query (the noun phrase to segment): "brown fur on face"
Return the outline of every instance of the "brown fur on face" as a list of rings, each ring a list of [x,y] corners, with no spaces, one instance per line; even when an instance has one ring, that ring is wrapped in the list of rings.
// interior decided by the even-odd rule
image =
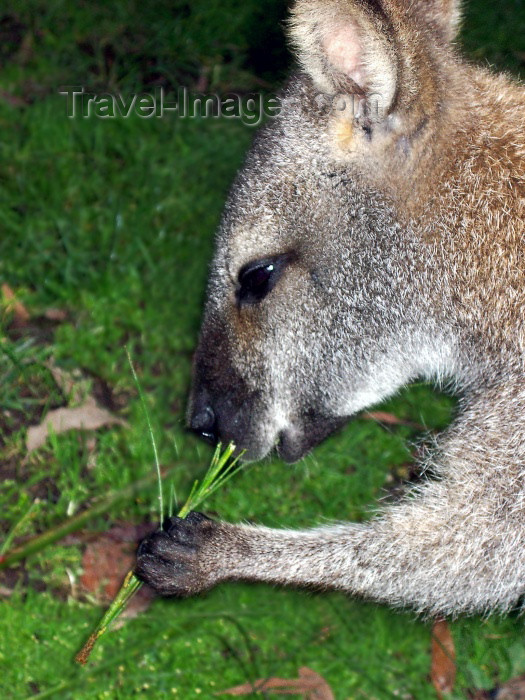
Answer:
[[[138,565],[141,576],[166,593],[196,592],[226,579],[245,579],[333,588],[434,614],[502,610],[518,605],[525,589],[525,90],[518,83],[463,62],[453,45],[460,15],[455,0],[296,0],[289,31],[305,74],[294,75],[283,93],[282,115],[260,132],[232,189],[218,235],[201,338],[197,355],[189,421],[202,433],[202,415],[218,434],[234,440],[252,459],[264,456],[276,445],[284,459],[297,460],[350,415],[384,398],[418,376],[448,382],[460,394],[460,410],[453,424],[440,438],[427,466],[436,477],[366,524],[343,524],[298,532],[195,521],[195,527],[173,526],[173,533],[154,536]],[[270,273],[260,272],[263,291],[243,305],[242,270],[259,262]],[[349,109],[327,109],[335,100]]]

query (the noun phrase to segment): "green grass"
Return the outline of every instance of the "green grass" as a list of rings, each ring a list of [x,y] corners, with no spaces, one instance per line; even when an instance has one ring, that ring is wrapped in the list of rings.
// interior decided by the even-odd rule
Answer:
[[[58,85],[83,83],[99,88],[128,90],[184,80],[192,86],[204,70],[211,87],[245,89],[280,78],[271,60],[267,64],[249,47],[263,44],[264,29],[282,15],[282,2],[270,3],[264,16],[250,3],[176,3],[42,3],[18,2],[0,53],[2,89],[31,103],[18,107],[0,99],[0,281],[9,283],[36,319],[24,335],[8,331],[8,317],[0,315],[0,525],[3,539],[35,504],[15,535],[42,533],[110,490],[128,485],[154,469],[147,426],[123,347],[129,347],[146,396],[163,466],[182,464],[174,482],[181,501],[210,458],[210,449],[184,433],[184,412],[213,236],[227,189],[254,132],[234,121],[157,119],[66,120],[64,98],[55,94]],[[73,658],[101,611],[73,596],[70,583],[80,576],[81,548],[63,542],[30,559],[11,597],[0,602],[0,696],[18,698],[47,693],[50,698],[211,697],[216,690],[268,675],[295,676],[300,665],[310,666],[327,678],[338,698],[435,697],[429,681],[430,626],[407,612],[398,612],[335,594],[320,595],[259,585],[225,584],[207,595],[183,602],[158,600],[147,612],[101,640],[87,669],[75,667]],[[331,518],[366,519],[382,496],[405,476],[419,436],[407,426],[388,430],[370,421],[356,420],[293,468],[270,458],[238,476],[208,502],[207,511],[230,521],[248,520],[272,526],[305,527]],[[64,400],[43,363],[51,360],[68,370],[81,368],[85,390],[105,391],[130,427],[98,431],[94,452],[86,434],[57,435],[25,461],[23,440],[27,426]],[[452,626],[458,654],[458,688],[490,685],[525,671],[523,621],[511,616],[456,621]],[[524,13],[516,1],[506,0],[489,12],[481,1],[470,3],[464,32],[467,48],[478,57],[519,71]],[[434,429],[447,425],[454,402],[419,384],[406,390],[382,408]],[[153,489],[93,520],[91,530],[105,532],[114,522],[156,520],[157,498]],[[37,319],[53,306],[67,310],[68,319],[55,326]],[[15,35],[17,25],[28,46],[25,54]],[[276,44],[271,56],[284,56],[282,44]]]

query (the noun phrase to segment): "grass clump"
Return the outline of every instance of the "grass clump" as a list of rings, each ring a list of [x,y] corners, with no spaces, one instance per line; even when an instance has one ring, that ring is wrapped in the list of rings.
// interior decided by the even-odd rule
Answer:
[[[237,469],[239,456],[232,459],[236,446],[231,442],[223,452],[220,442],[216,449],[209,466],[202,480],[195,480],[189,495],[186,501],[178,513],[178,517],[184,518],[193,510],[201,506],[204,501],[226,483]],[[87,662],[89,656],[96,642],[124,610],[127,604],[143,585],[131,570],[126,576],[121,588],[99,623],[79,653],[75,656],[77,662],[83,665]],[[162,524],[163,516],[162,499],[160,496],[160,519]],[[162,484],[159,482],[159,492],[162,493]],[[158,472],[160,480],[160,470]]]

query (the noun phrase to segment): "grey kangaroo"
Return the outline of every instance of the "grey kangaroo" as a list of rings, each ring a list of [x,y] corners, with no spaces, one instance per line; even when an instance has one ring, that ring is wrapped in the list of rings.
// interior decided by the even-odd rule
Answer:
[[[250,580],[339,590],[434,615],[506,610],[522,605],[525,583],[525,90],[515,81],[468,64],[453,47],[460,15],[456,0],[296,0],[288,30],[301,67],[282,92],[282,112],[261,129],[232,188],[218,233],[201,335],[195,358],[189,425],[204,437],[234,442],[254,461],[274,450],[286,461],[298,460],[348,418],[419,377],[449,382],[460,396],[457,418],[438,440],[429,465],[432,476],[365,524],[337,524],[298,531],[215,522],[196,512],[183,521],[174,517],[140,546],[136,574],[164,595],[191,595],[226,580]]]

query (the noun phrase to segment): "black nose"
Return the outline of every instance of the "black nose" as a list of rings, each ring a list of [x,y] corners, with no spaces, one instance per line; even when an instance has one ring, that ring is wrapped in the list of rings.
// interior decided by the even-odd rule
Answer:
[[[218,431],[216,419],[213,409],[209,406],[207,406],[193,416],[190,423],[190,429],[200,437],[213,444],[218,443]]]

